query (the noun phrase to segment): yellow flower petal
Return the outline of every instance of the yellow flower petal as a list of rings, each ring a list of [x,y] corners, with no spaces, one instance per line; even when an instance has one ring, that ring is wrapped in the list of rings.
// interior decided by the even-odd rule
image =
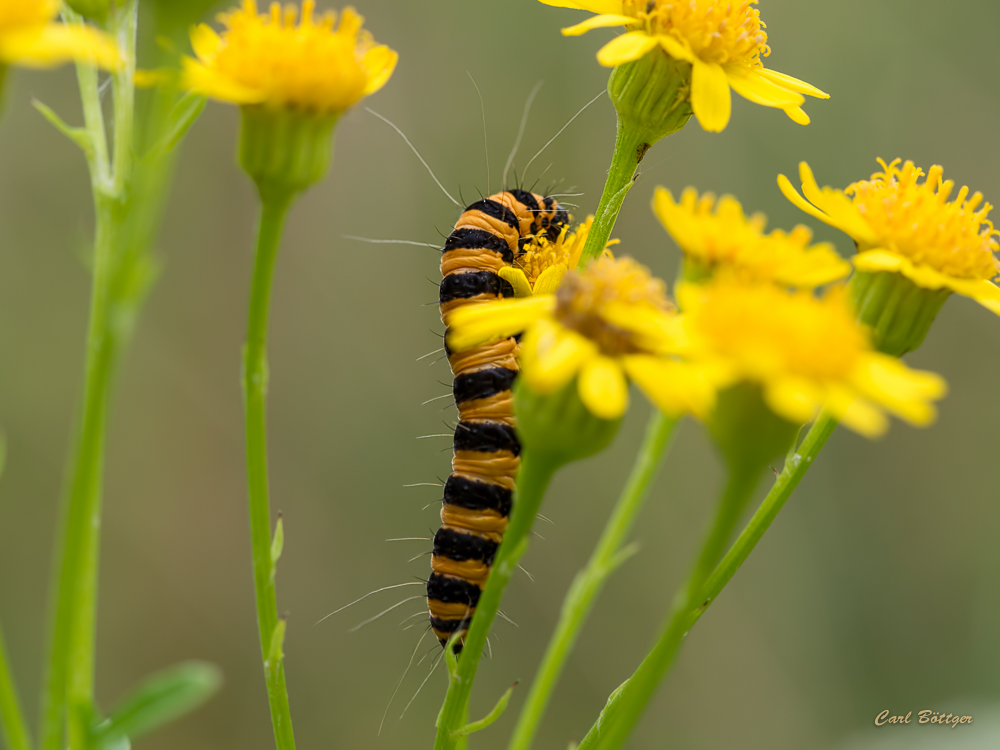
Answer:
[[[565,36],[579,36],[593,29],[627,25],[635,23],[636,19],[621,15],[598,15],[587,19],[582,22],[570,27],[562,28],[561,33]]]
[[[829,216],[828,216],[803,198],[794,187],[788,178],[784,174],[779,174],[777,180],[779,188],[786,198],[802,211],[827,224],[834,225]]]
[[[510,284],[513,289],[516,298],[532,297],[533,292],[531,285],[526,275],[522,269],[513,267],[504,267],[498,270],[498,275]]]
[[[533,293],[537,295],[554,294],[568,269],[566,265],[560,263],[545,269],[538,277],[534,285]]]
[[[729,66],[724,69],[729,83],[735,91],[745,98],[759,105],[781,108],[797,107],[804,103],[805,99],[802,95],[779,86],[759,74],[759,71],[738,64]]]
[[[616,67],[640,58],[657,46],[657,39],[641,31],[632,31],[617,37],[607,44],[598,52],[597,57],[600,64],[609,67]]]
[[[720,371],[695,365],[647,355],[628,355],[623,358],[623,365],[627,374],[655,405],[666,414],[677,417],[687,413],[703,418],[709,414],[714,406],[717,386],[724,379],[719,377]]]
[[[448,343],[453,350],[460,351],[490,341],[509,337],[521,333],[537,320],[550,313],[554,308],[555,301],[552,296],[544,297],[529,297],[521,299],[507,299],[463,306],[448,313],[446,322],[449,328]]]
[[[119,50],[111,38],[91,26],[52,23],[41,26],[30,26],[8,30],[0,35],[0,63],[13,64],[26,67],[41,68],[50,68],[72,60],[93,61],[97,66],[107,69],[117,69],[122,63]]]
[[[731,99],[729,81],[725,71],[721,65],[703,62],[696,59],[693,65],[691,85],[691,105],[695,115],[703,129],[709,132],[720,132],[727,126],[731,112]]]
[[[815,87],[805,82],[788,75],[769,69],[760,69],[758,73],[778,85],[789,90],[818,98],[826,99],[830,98],[830,95]]]
[[[194,93],[223,101],[233,102],[239,104],[255,104],[263,102],[267,98],[265,94],[234,82],[226,78],[215,75],[211,69],[192,58],[183,58],[182,63],[182,85]]]
[[[859,253],[851,259],[858,270],[869,272],[899,272],[904,264],[904,258],[889,251],[881,249],[875,249]]]
[[[398,59],[398,53],[383,44],[370,49],[365,53],[362,64],[368,75],[368,81],[362,95],[367,96],[380,90],[388,81],[394,72]]]
[[[207,63],[214,59],[220,45],[221,39],[217,33],[207,24],[201,23],[191,29],[190,36],[190,40],[192,49],[197,57],[201,62]]]
[[[671,35],[663,34],[656,37],[657,41],[668,55],[675,59],[690,62],[694,62],[694,55],[691,50],[689,45],[686,41],[682,41]]]
[[[808,125],[811,121],[809,117],[801,107],[788,107],[782,109],[788,117],[798,124],[803,125]]]
[[[792,376],[781,377],[766,385],[764,389],[764,398],[769,407],[777,414],[795,424],[803,424],[811,420],[816,416],[823,404],[823,393],[814,382],[806,379]]]
[[[581,400],[591,413],[603,419],[616,419],[626,412],[628,404],[628,385],[620,364],[611,358],[598,355],[589,360],[583,365],[579,377],[578,387]]]
[[[597,347],[590,341],[578,333],[569,330],[550,320],[544,319],[539,321],[525,333],[522,343],[522,376],[534,390],[541,394],[550,393],[565,385],[580,369],[586,361],[597,355]]]
[[[622,14],[622,0],[540,0],[543,4],[556,7],[584,10],[600,14]]]
[[[883,412],[867,399],[854,397],[855,395],[845,390],[835,390],[831,395],[826,404],[828,411],[842,423],[849,428],[868,438],[877,438],[886,432],[889,426],[889,421]]]

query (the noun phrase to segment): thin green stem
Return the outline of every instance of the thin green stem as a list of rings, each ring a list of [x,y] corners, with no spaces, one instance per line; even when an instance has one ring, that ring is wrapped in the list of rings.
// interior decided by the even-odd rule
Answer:
[[[0,730],[0,734],[4,739],[9,750],[31,750],[31,742],[22,708],[8,664],[6,649],[2,633],[0,633]]]
[[[613,156],[602,195],[581,256],[581,265],[600,256],[607,244],[626,196],[634,181],[635,172],[644,154],[643,148],[644,144],[643,136],[624,126],[619,118]]]
[[[626,485],[607,523],[600,539],[586,567],[577,574],[563,602],[560,618],[525,702],[509,746],[509,750],[529,750],[566,661],[606,580],[631,553],[624,545],[642,507],[673,436],[677,420],[666,416],[657,410],[650,418],[645,437]]]
[[[50,637],[46,687],[43,695],[41,745],[44,750],[61,749],[63,724],[66,720],[68,746],[73,750],[84,750],[87,746],[92,710],[102,480],[109,390],[120,345],[112,323],[110,291],[114,279],[116,238],[131,165],[129,156],[132,140],[132,115],[121,110],[133,108],[133,74],[116,76],[114,89],[116,162],[110,165],[97,73],[93,65],[79,64],[77,70],[89,146],[88,155],[95,206],[95,234],[92,287],[87,339],[83,406],[61,530]],[[133,0],[114,10],[108,25],[115,38],[134,39],[137,3]],[[68,21],[80,24],[81,19],[67,10]]]
[[[271,663],[272,639],[279,624],[271,555],[271,522],[268,485],[266,427],[266,398],[268,374],[266,356],[268,314],[272,277],[291,196],[263,198],[254,265],[248,317],[247,341],[244,353],[243,384],[245,407],[249,508],[253,561],[253,574],[260,640],[267,690],[276,745],[279,750],[294,750],[295,744],[280,648],[275,650],[274,655],[279,661],[278,665]]]
[[[468,722],[469,701],[478,666],[486,645],[486,640],[498,610],[504,591],[528,546],[528,533],[534,521],[549,483],[559,464],[546,456],[523,451],[517,482],[517,494],[509,525],[495,559],[486,585],[480,598],[455,671],[449,675],[449,686],[438,720],[434,750],[454,750],[465,747],[466,736],[459,732]]]
[[[733,477],[717,513],[716,520],[687,582],[675,599],[673,610],[655,646],[630,679],[616,691],[580,745],[579,750],[616,750],[622,746],[673,663],[685,636],[718,595],[749,555],[793,492],[836,427],[837,421],[823,413],[814,424],[798,449],[789,455],[782,472],[746,527],[718,565],[714,565],[739,516],[738,505],[742,491],[748,497],[752,487],[747,479]]]

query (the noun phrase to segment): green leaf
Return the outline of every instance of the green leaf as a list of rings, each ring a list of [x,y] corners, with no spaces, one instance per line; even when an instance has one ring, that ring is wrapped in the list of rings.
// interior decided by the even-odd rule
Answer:
[[[513,691],[518,683],[515,681],[501,697],[489,714],[481,720],[467,724],[463,727],[455,731],[452,736],[456,738],[466,736],[470,734],[486,728],[502,716],[506,709]]]
[[[279,513],[273,538],[270,550],[271,569],[270,572],[270,580],[273,584],[276,575],[277,565],[282,553],[284,541],[283,522],[281,514]]]
[[[184,137],[190,128],[198,118],[206,105],[207,99],[201,96],[189,93],[182,96],[173,107],[169,115],[169,123],[164,136],[154,149],[158,153],[167,153],[173,150]]]
[[[89,134],[84,128],[70,126],[57,114],[49,107],[43,103],[37,100],[33,100],[32,104],[39,113],[44,117],[58,130],[82,149],[89,160],[93,153],[93,148]]]
[[[186,662],[158,673],[148,678],[114,709],[108,719],[93,727],[91,747],[95,750],[123,750],[129,746],[127,738],[135,739],[152,731],[199,706],[209,698],[221,685],[221,672],[213,665],[201,662]]]
[[[285,618],[281,617],[278,621],[272,633],[268,654],[267,668],[269,671],[278,669],[284,656],[283,650],[283,646],[287,625]]]

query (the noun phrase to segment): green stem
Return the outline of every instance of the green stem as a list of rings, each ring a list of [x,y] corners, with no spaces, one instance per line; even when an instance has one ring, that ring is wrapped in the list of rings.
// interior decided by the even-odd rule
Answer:
[[[468,723],[469,699],[479,663],[486,645],[486,640],[498,610],[504,591],[528,546],[528,534],[537,514],[546,490],[559,463],[547,456],[524,451],[521,458],[521,465],[517,480],[517,494],[509,525],[495,559],[486,585],[480,598],[454,674],[449,675],[449,686],[438,720],[434,750],[452,750],[465,747],[466,737],[457,733]]]
[[[615,692],[595,724],[579,746],[579,750],[615,750],[623,745],[658,686],[672,665],[686,634],[715,599],[749,555],[793,492],[836,427],[837,421],[823,413],[814,424],[796,452],[790,454],[778,479],[746,527],[718,565],[714,565],[739,515],[740,496],[749,497],[753,484],[746,478],[732,477],[710,533],[687,582],[676,598],[673,610],[655,646],[630,679]]]
[[[75,445],[73,465],[62,525],[52,618],[46,688],[43,695],[41,745],[44,750],[61,750],[63,721],[67,728],[67,745],[73,750],[86,750],[92,714],[102,479],[110,384],[121,343],[114,330],[110,289],[114,279],[116,241],[130,170],[130,151],[132,140],[133,66],[114,78],[115,134],[115,164],[108,163],[107,142],[96,69],[86,64],[78,64],[78,78],[90,148],[88,153],[95,207],[95,233],[92,290],[87,339],[83,410]],[[124,46],[123,53],[135,51],[127,40],[134,39],[137,3],[133,0],[113,12],[108,27]],[[67,11],[69,22],[80,23],[79,17]]]
[[[271,521],[269,504],[266,431],[266,399],[268,375],[266,356],[268,312],[273,272],[291,196],[263,198],[254,265],[248,317],[247,341],[244,353],[243,384],[245,407],[249,508],[253,561],[253,575],[260,641],[268,696],[276,745],[279,750],[293,750],[295,745],[280,647],[275,652],[279,665],[270,664],[272,639],[279,622],[271,557]]]
[[[632,553],[624,545],[647,496],[677,424],[677,420],[666,416],[657,410],[650,418],[645,437],[626,485],[607,523],[600,539],[586,567],[577,574],[563,603],[560,618],[526,700],[509,746],[509,750],[529,750],[565,663],[604,584],[611,574]]]
[[[2,633],[0,633],[0,730],[0,734],[4,739],[9,750],[31,750],[31,743],[25,719],[8,664],[6,649]]]
[[[601,198],[580,259],[581,266],[587,262],[600,256],[607,244],[626,196],[634,181],[635,172],[644,154],[644,137],[630,128],[625,127],[619,118],[614,151],[611,164]]]

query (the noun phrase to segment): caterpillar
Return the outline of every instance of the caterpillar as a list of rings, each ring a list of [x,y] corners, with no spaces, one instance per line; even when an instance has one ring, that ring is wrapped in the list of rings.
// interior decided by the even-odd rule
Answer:
[[[441,260],[440,313],[446,328],[445,349],[454,377],[453,392],[460,418],[454,434],[452,472],[444,484],[441,526],[433,538],[432,571],[426,585],[430,625],[443,647],[455,633],[461,633],[453,649],[459,652],[508,522],[520,457],[511,389],[518,371],[517,356],[519,344],[514,337],[453,353],[447,346],[447,328],[451,313],[457,308],[514,295],[511,286],[496,273],[501,267],[510,266],[533,236],[545,235],[555,242],[570,216],[554,199],[518,189],[498,193],[467,206],[444,244]]]

